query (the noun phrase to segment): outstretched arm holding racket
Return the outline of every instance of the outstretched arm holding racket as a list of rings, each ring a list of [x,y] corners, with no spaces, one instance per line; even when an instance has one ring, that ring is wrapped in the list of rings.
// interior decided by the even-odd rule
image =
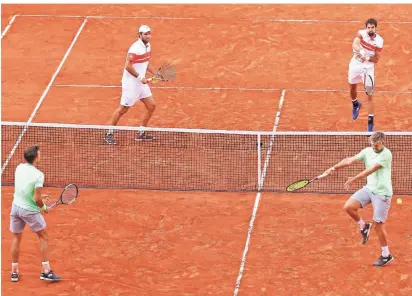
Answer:
[[[384,146],[385,135],[381,132],[376,132],[369,137],[371,147],[367,147],[353,157],[347,158],[327,170],[327,172],[347,166],[357,161],[361,161],[365,163],[365,170],[353,177],[349,177],[344,185],[347,190],[354,181],[367,178],[366,185],[352,195],[345,203],[344,208],[346,212],[359,226],[362,239],[362,244],[366,244],[368,240],[372,226],[375,228],[382,251],[381,255],[373,265],[381,267],[392,262],[394,258],[389,251],[385,226],[386,221],[390,207],[391,199],[393,194],[391,178],[392,154],[390,150]],[[373,223],[368,223],[363,220],[358,212],[359,208],[364,208],[371,203],[373,204]]]
[[[338,163],[326,170],[323,174],[327,175],[326,176],[330,174],[334,171],[351,165],[357,161],[359,160],[355,157],[357,156],[351,156],[353,157],[349,157],[342,160]]]
[[[342,160],[342,161],[328,169],[320,175],[317,176],[311,179],[305,179],[293,182],[293,183],[289,185],[286,189],[289,193],[290,192],[296,191],[303,188],[316,181],[324,178],[331,174],[332,172],[336,170],[350,165],[358,160],[355,156],[353,157],[349,157]]]

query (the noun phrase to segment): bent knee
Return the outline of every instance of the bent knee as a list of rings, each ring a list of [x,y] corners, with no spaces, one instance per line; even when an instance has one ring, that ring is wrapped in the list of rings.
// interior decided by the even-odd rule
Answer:
[[[350,207],[352,206],[346,203],[345,204],[343,207],[343,210],[347,212],[352,210],[354,208]]]
[[[45,229],[38,231],[37,234],[38,235],[40,239],[45,240],[47,241],[48,239],[48,233],[46,229]]]
[[[347,212],[353,211],[358,209],[362,206],[361,205],[357,200],[349,200],[344,204],[343,209]]]
[[[147,106],[148,111],[153,112],[154,112],[156,108],[156,104],[151,104]]]
[[[357,91],[357,84],[350,84],[350,90],[353,91]]]
[[[118,111],[122,116],[124,114],[127,113],[129,108],[124,106],[121,106]]]

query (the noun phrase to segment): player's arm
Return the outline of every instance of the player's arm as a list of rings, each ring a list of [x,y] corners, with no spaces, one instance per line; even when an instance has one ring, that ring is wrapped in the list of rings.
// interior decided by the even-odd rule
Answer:
[[[339,169],[342,168],[349,166],[358,161],[360,161],[362,160],[358,158],[355,156],[351,156],[353,157],[349,157],[342,160],[338,163],[326,170],[324,173],[328,175],[334,171]]]
[[[344,185],[345,189],[349,189],[350,185],[351,184],[356,181],[358,180],[366,177],[383,167],[381,164],[378,163],[373,166],[363,171],[356,176],[354,177],[349,177]]]
[[[360,55],[361,43],[361,38],[358,36],[357,35],[354,39],[352,46],[353,52],[359,55]]]
[[[42,209],[45,210],[47,206],[43,200],[42,193],[42,187],[39,187],[34,189],[34,200],[37,205]]]
[[[361,161],[354,156],[352,156],[344,159],[338,163],[333,166],[333,167],[335,170],[349,166],[358,161]]]
[[[154,69],[150,64],[149,62],[147,69],[151,74],[156,75],[157,71],[157,69]]]
[[[369,61],[374,63],[378,63],[378,62],[380,58],[380,52],[376,51],[374,56],[372,57],[370,57]]]
[[[366,169],[362,172],[357,175],[358,176],[353,177],[352,182],[366,177],[378,170],[382,168],[382,165],[380,164],[375,164],[375,165],[367,169]]]
[[[145,78],[139,77],[139,75],[136,70],[135,70],[133,66],[133,62],[135,58],[135,54],[131,53],[128,53],[127,56],[125,64],[125,68],[131,75],[140,80],[140,78],[142,83],[147,83],[147,81]]]

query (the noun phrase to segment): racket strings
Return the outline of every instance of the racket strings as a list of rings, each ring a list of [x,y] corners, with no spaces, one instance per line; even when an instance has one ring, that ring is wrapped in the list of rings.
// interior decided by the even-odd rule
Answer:
[[[169,63],[168,63],[159,68],[157,75],[161,80],[166,81],[174,79],[176,76],[176,67],[173,65]]]
[[[298,189],[300,189],[306,186],[309,182],[308,180],[301,180],[303,181],[298,181],[289,185],[287,188],[287,191],[294,191]]]
[[[62,203],[66,204],[70,204],[77,196],[77,194],[78,192],[76,187],[72,186],[67,188],[66,188],[63,193],[61,199]]]

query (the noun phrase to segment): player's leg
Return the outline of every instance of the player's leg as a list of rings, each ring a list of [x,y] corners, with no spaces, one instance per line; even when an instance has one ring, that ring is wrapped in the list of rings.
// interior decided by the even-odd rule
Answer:
[[[141,102],[145,105],[146,109],[146,111],[141,121],[141,127],[146,127],[148,124],[156,108],[156,104],[149,87],[146,83],[143,86],[143,91],[141,95]],[[136,137],[136,141],[153,140],[154,138],[153,136],[147,135],[144,131],[140,131]]]
[[[350,91],[352,102],[352,119],[355,120],[358,118],[360,109],[361,109],[362,105],[358,100],[357,97],[357,84],[350,84]]]
[[[37,213],[33,214],[32,212],[26,211],[21,216],[24,220],[28,226],[29,225],[33,232],[34,232],[38,235],[40,243],[40,251],[42,262],[42,272],[39,278],[43,280],[55,281],[59,281],[61,277],[54,274],[50,267],[49,259],[48,238],[48,233],[46,229],[46,221],[41,213]]]
[[[368,96],[368,127],[367,131],[369,132],[373,132],[374,130],[374,106],[373,102],[372,95]]]
[[[12,264],[12,272],[19,273],[19,269],[18,265],[19,259],[20,249],[20,245],[23,233],[13,233],[12,244],[11,248]]]
[[[394,260],[394,257],[390,254],[388,245],[387,234],[385,225],[390,207],[391,197],[382,196],[376,195],[372,195],[372,203],[374,211],[373,215],[374,227],[377,234],[382,251],[381,255],[378,259],[373,265],[380,267],[390,263]]]
[[[120,105],[113,114],[111,120],[111,124],[112,126],[116,126],[121,117],[128,112],[129,109],[130,108],[122,105]],[[104,141],[108,144],[114,145],[116,142],[114,138],[114,131],[113,129],[109,129],[105,135],[104,137]]]
[[[373,132],[374,130],[374,105],[372,96],[368,96],[368,132]],[[374,68],[370,68],[372,69],[368,69],[368,75],[371,75],[373,81],[375,84],[374,72]]]
[[[138,98],[141,90],[138,86],[133,85],[127,86],[129,85],[123,85],[121,99],[119,107],[115,111],[112,115],[110,125],[115,126],[117,125],[121,117],[128,112],[129,108],[134,105]],[[104,137],[104,141],[108,144],[114,145],[116,142],[114,138],[114,133],[113,129],[109,129]]]
[[[366,244],[368,240],[370,233],[371,227],[371,223],[366,222],[361,218],[359,213],[359,209],[364,207],[371,202],[370,194],[368,189],[364,187],[353,194],[347,201],[344,206],[344,209],[347,213],[353,220],[359,224],[361,236],[362,236],[362,244]]]
[[[40,252],[42,260],[42,271],[40,277],[41,280],[54,281],[58,281],[62,278],[61,277],[55,274],[51,268],[49,260],[48,236],[48,233],[45,227],[43,229],[36,232],[39,238],[40,244]]]
[[[154,98],[151,96],[141,99],[141,100],[144,104],[146,108],[146,112],[141,122],[141,126],[147,126],[156,108],[156,104]]]
[[[120,105],[119,106],[115,111],[112,116],[111,120],[111,124],[112,126],[116,126],[121,117],[128,112],[129,107],[124,106]]]
[[[10,217],[10,230],[13,234],[12,242],[11,247],[12,267],[11,274],[11,281],[16,283],[19,279],[19,266],[18,266],[20,250],[20,245],[22,237],[23,232],[26,224],[23,219],[19,215],[19,208],[13,204],[12,206]]]
[[[358,100],[357,97],[357,84],[361,82],[362,80],[362,74],[359,62],[351,60],[350,64],[349,65],[348,76],[348,80],[350,88],[350,94],[353,108],[352,109],[352,119],[354,120],[358,118],[360,109],[361,109],[362,105]]]

